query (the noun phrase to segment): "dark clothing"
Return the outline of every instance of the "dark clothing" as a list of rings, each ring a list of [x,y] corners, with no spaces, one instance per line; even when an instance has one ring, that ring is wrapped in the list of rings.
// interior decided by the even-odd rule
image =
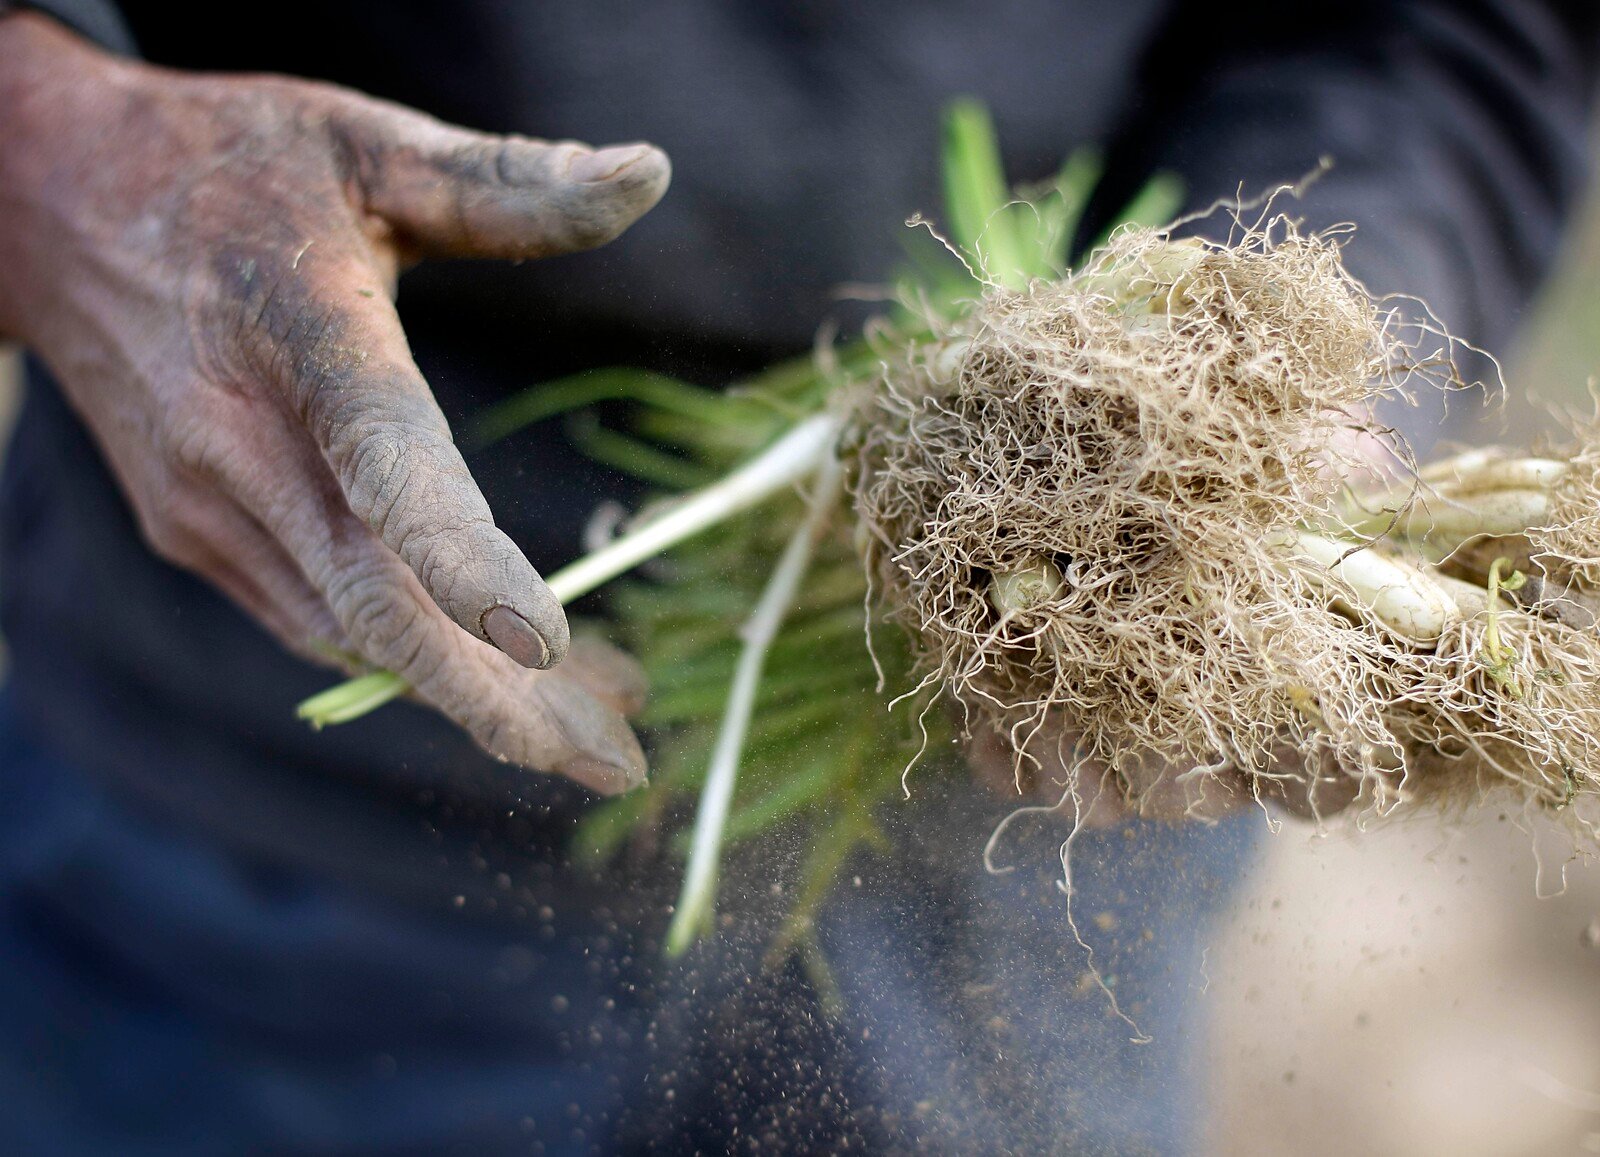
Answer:
[[[759,914],[699,949],[688,968],[661,968],[653,924],[626,888],[585,889],[565,873],[528,872],[494,895],[434,912],[402,906],[228,849],[127,808],[86,774],[18,739],[11,720],[0,716],[0,760],[8,787],[0,811],[0,1152],[38,1154],[729,1152],[756,1144],[779,1151],[1183,1153],[1196,1137],[1191,1046],[1199,1037],[1206,929],[1225,906],[1261,820],[1246,813],[1215,829],[1149,825],[1084,834],[1074,849],[1078,917],[1125,1009],[1156,1041],[1140,1047],[1090,981],[1056,891],[1058,831],[1036,826],[1010,848],[1016,874],[990,877],[982,868],[982,842],[1008,804],[927,793],[885,815],[896,856],[857,858],[818,932],[845,1011],[830,1020],[800,969],[763,970],[759,959],[772,925]],[[760,856],[734,861],[727,883],[764,893],[798,849],[769,841]]]
[[[1301,177],[1326,155],[1336,163],[1301,206],[1312,223],[1358,222],[1348,259],[1375,289],[1419,293],[1456,332],[1492,349],[1503,342],[1554,249],[1585,172],[1586,124],[1600,40],[1600,7],[1586,1],[1184,5],[1156,0],[744,4],[706,0],[668,5],[280,2],[244,37],[235,8],[134,2],[121,7],[140,52],[177,67],[278,71],[339,81],[473,127],[606,142],[648,138],[673,156],[675,184],[661,206],[602,252],[525,265],[438,263],[406,276],[400,306],[420,364],[453,423],[514,388],[596,364],[633,363],[715,383],[806,347],[841,283],[881,280],[896,265],[904,218],[938,206],[936,118],[948,97],[971,92],[994,109],[1010,173],[1040,178],[1077,144],[1103,143],[1111,164],[1104,211],[1158,168],[1180,172],[1195,204]],[[199,1031],[315,1063],[339,1040],[397,1060],[433,1050],[441,1090],[477,1056],[541,1055],[561,1093],[592,1115],[621,1087],[662,1095],[657,1076],[617,1075],[649,1050],[611,1047],[613,1028],[638,1044],[664,1016],[654,947],[671,881],[584,877],[565,863],[564,844],[589,797],[574,786],[496,766],[430,713],[401,704],[348,727],[313,735],[293,720],[292,705],[329,678],[288,658],[218,595],[151,557],[89,441],[36,366],[0,492],[0,616],[14,661],[0,801],[35,768],[75,785],[64,813],[93,806],[98,825],[65,820],[88,863],[66,887],[13,877],[15,956],[77,985],[54,1023],[95,1024],[87,968],[119,986],[133,973]],[[848,1117],[867,1145],[891,1136],[968,1137],[981,1119],[1023,1148],[1039,1148],[1038,1114],[1060,1087],[1003,1074],[967,1013],[933,1014],[943,998],[911,984],[891,997],[846,989],[848,1016],[825,1027],[794,973],[769,1048],[785,1062],[844,1049],[837,1085],[794,1092],[794,1122]],[[1016,882],[983,880],[971,839],[938,839],[939,869],[879,866],[866,893],[844,890],[829,916],[842,976],[869,980],[925,942],[995,971],[1035,953],[1049,977],[1070,944],[1036,927],[1042,907],[993,927],[978,916],[955,928],[915,890],[942,876],[964,900],[1015,894]],[[573,557],[586,513],[623,485],[547,431],[531,431],[468,459],[502,524],[544,570]],[[962,1081],[970,1118],[923,1136],[890,1110],[882,1081],[859,1080],[862,1028],[915,1022],[927,1037],[920,1061],[866,1051],[898,1080]],[[550,994],[586,1008],[634,992],[603,1019],[607,1045],[580,1061],[546,1014]],[[929,809],[981,838],[994,807],[930,777],[901,824]],[[1084,1108],[1061,1112],[1060,1131],[1090,1148],[1173,1147],[1184,1131],[1090,1130]],[[522,987],[496,988],[480,969],[518,940],[534,941]],[[1198,911],[1167,912],[1174,973],[1192,978]],[[1058,1031],[1058,1049],[1098,1048],[1098,1005]],[[91,4],[43,3],[105,39],[117,36]],[[1109,877],[1142,870],[1107,841],[1091,857]],[[762,895],[770,873],[757,861],[728,888]],[[684,1078],[677,1111],[717,1094]],[[544,948],[543,909],[573,926]],[[67,929],[72,943],[45,951],[41,929]],[[783,1089],[745,1090],[749,1104],[774,1105]],[[1126,902],[1168,877],[1154,864]],[[712,991],[727,980],[712,953],[704,966]],[[1203,832],[1149,838],[1206,847]],[[465,1016],[460,1055],[441,1043]],[[431,992],[444,992],[454,1013],[434,1016]],[[1072,998],[1037,989],[1038,1011]],[[1238,848],[1219,835],[1213,848],[1226,863]],[[0,1031],[51,1035],[8,1018]]]

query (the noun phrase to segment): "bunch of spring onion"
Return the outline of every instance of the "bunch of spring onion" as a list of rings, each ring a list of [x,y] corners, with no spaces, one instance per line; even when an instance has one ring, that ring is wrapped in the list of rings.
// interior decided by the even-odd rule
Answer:
[[[1340,231],[1307,236],[1269,204],[1253,220],[1234,210],[1226,242],[1181,238],[1155,224],[1177,208],[1170,184],[1155,185],[1073,270],[1064,260],[1096,173],[1081,154],[1034,200],[1009,200],[987,116],[965,103],[946,119],[948,247],[962,263],[901,289],[905,305],[855,345],[775,370],[726,394],[623,370],[538,388],[483,417],[490,434],[612,397],[639,403],[631,431],[578,427],[591,454],[679,494],[644,508],[616,539],[548,580],[568,601],[661,554],[664,576],[613,587],[612,612],[656,688],[643,722],[657,740],[653,786],[598,809],[579,833],[579,853],[605,857],[634,831],[655,829],[685,794],[699,797],[668,948],[679,952],[710,924],[721,848],[806,813],[813,834],[804,883],[777,950],[801,943],[845,856],[875,836],[873,807],[902,791],[917,756],[947,728],[1008,750],[1018,791],[1047,790],[1078,816],[1103,797],[1140,810],[1174,784],[1196,798],[1217,792],[1385,814],[1416,798],[1458,798],[1508,783],[1532,806],[1566,808],[1586,792],[1600,798],[1600,646],[1586,614],[1600,571],[1597,468],[1581,454],[1544,461],[1487,453],[1416,473],[1405,445],[1372,412],[1388,395],[1451,385],[1450,342],[1369,293],[1343,269]],[[379,671],[301,705],[314,724],[341,722],[405,690]]]

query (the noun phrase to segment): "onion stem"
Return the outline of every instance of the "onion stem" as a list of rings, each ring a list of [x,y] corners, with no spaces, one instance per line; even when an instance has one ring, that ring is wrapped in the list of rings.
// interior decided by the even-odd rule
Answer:
[[[665,943],[669,956],[681,955],[706,926],[712,912],[721,847],[743,747],[749,727],[767,653],[794,600],[809,563],[815,545],[837,507],[842,488],[842,468],[830,454],[823,458],[808,516],[788,542],[751,615],[740,631],[743,645],[698,806],[686,874]]]
[[[761,503],[814,471],[831,458],[839,421],[828,413],[804,419],[764,452],[730,474],[675,503],[651,520],[552,575],[546,582],[561,603],[569,603],[646,560]]]
[[[1478,537],[1499,537],[1522,534],[1549,521],[1554,504],[1556,490],[1572,471],[1571,463],[1543,458],[1505,458],[1499,451],[1484,449],[1468,451],[1420,469],[1418,479],[1427,485],[1426,502],[1418,501],[1410,490],[1402,487],[1368,498],[1350,511],[1348,530],[1365,535],[1396,534],[1443,550]]]
[[[1437,486],[1441,491],[1461,495],[1500,490],[1547,490],[1557,485],[1572,473],[1570,462],[1544,458],[1506,458],[1495,451],[1486,449],[1469,451],[1419,469],[1418,476],[1421,481]]]
[[[1516,697],[1521,697],[1521,690],[1515,676],[1516,651],[1503,642],[1499,629],[1500,612],[1498,595],[1502,591],[1513,592],[1526,585],[1526,575],[1513,568],[1510,559],[1502,557],[1494,560],[1489,567],[1486,585],[1486,622],[1483,646],[1485,670],[1494,681]],[[1502,569],[1510,571],[1510,576],[1501,578]]]
[[[396,674],[380,670],[345,681],[303,701],[297,708],[297,715],[318,730],[325,726],[348,722],[380,707],[408,691],[408,684]]]

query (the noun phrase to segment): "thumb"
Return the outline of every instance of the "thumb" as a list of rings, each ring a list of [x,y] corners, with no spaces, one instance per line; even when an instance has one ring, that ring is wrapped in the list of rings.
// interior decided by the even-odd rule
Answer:
[[[594,248],[616,238],[661,199],[670,181],[671,164],[663,151],[642,142],[595,149],[576,141],[555,142],[472,132],[393,104],[349,94],[330,117],[329,125],[353,158],[357,185],[365,210],[386,222],[408,248],[422,256],[536,258]]]

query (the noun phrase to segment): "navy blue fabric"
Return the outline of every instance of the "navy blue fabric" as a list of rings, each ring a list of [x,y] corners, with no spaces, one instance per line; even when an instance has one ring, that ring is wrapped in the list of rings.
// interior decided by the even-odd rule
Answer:
[[[421,912],[226,852],[127,808],[82,771],[43,755],[19,737],[8,702],[0,726],[0,976],[0,1152],[38,1154],[349,1152],[524,1151],[529,1139],[552,1137],[561,1151],[616,1094],[642,1014],[619,968],[609,962],[598,985],[566,916],[595,917],[566,909],[562,920],[531,918],[513,933],[472,913]]]
[[[78,1154],[728,1151],[742,1135],[803,1152],[851,1144],[887,1148],[1183,1152],[1193,1135],[1191,1050],[1206,928],[1248,862],[1259,815],[1209,830],[1146,825],[1083,835],[1075,847],[1076,909],[1125,1010],[1156,1040],[1141,1046],[1090,981],[1085,954],[1071,941],[1052,863],[1060,828],[1021,828],[1005,850],[1017,873],[989,876],[978,863],[982,836],[1005,805],[961,792],[886,817],[896,856],[860,856],[821,921],[819,941],[843,1000],[831,1019],[802,969],[763,970],[758,959],[770,927],[759,922],[667,968],[650,938],[601,909],[542,906],[521,919],[489,918],[479,902],[429,911],[241,856],[152,818],[80,769],[46,756],[20,737],[9,699],[0,714],[0,1023],[0,1152]]]

